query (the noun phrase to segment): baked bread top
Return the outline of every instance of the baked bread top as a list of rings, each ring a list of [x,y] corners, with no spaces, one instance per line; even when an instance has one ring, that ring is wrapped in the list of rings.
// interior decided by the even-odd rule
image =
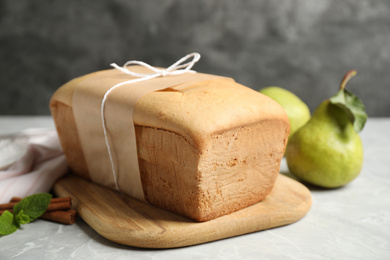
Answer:
[[[282,107],[272,99],[256,91],[237,83],[232,78],[218,77],[214,77],[196,83],[191,81],[158,91],[150,92],[142,96],[135,105],[134,112],[134,121],[136,125],[160,128],[177,133],[185,137],[188,142],[195,146],[202,147],[207,137],[211,134],[246,125],[252,124],[261,120],[273,119],[277,118],[288,122],[288,118]],[[71,80],[56,91],[52,98],[52,102],[61,102],[71,107],[74,92],[77,87],[90,77],[99,77],[101,73],[107,73],[107,70],[93,73]],[[197,73],[200,75],[207,78],[207,74]],[[187,77],[185,75],[169,77]],[[114,101],[115,96],[113,91],[112,97]],[[149,83],[153,83],[153,78]],[[118,97],[122,99],[122,103],[124,97]]]

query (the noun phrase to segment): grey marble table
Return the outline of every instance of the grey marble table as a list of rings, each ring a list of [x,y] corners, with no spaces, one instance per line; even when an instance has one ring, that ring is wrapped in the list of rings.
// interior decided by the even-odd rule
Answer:
[[[41,220],[28,224],[11,235],[0,237],[0,259],[62,259],[188,259],[350,259],[390,259],[390,129],[390,118],[374,118],[369,120],[361,135],[365,151],[365,156],[363,169],[359,177],[347,186],[338,189],[326,190],[311,188],[313,203],[311,210],[303,219],[291,225],[199,245],[183,248],[160,250],[153,250],[134,248],[113,243],[100,236],[81,219],[77,220],[76,224],[68,226]],[[31,127],[52,127],[53,123],[50,117],[4,117],[0,118],[0,134],[9,133]],[[289,174],[284,160],[281,167],[281,172]]]

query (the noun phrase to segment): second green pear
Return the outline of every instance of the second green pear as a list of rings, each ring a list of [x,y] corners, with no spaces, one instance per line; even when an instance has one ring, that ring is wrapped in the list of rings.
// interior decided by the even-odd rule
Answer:
[[[310,112],[308,106],[297,96],[293,93],[283,88],[275,86],[270,86],[259,90],[259,92],[271,98],[281,105],[285,111],[289,119],[290,125],[290,131],[289,140],[293,134],[307,122],[310,118]]]

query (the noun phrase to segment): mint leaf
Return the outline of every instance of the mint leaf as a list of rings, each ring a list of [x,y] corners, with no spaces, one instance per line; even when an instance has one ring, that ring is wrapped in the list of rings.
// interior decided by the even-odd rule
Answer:
[[[22,210],[16,215],[15,216],[15,220],[19,225],[22,224],[26,224],[30,222],[31,220],[29,216],[23,213],[23,210]]]
[[[366,122],[368,116],[365,111],[365,107],[360,99],[352,93],[344,89],[340,89],[335,96],[331,97],[330,100],[331,103],[341,108],[347,115],[350,121],[353,125],[355,131],[358,133],[363,129]]]
[[[13,213],[14,213],[16,217],[19,213],[26,215],[30,218],[30,222],[36,219],[42,215],[46,210],[49,206],[52,195],[47,193],[40,193],[38,194],[31,195],[27,197],[26,197],[16,204],[13,209]],[[21,215],[19,216],[24,219],[26,218]]]
[[[11,212],[7,211],[5,211],[0,217],[0,235],[7,235],[12,233],[16,231],[18,228],[14,220],[14,216]]]

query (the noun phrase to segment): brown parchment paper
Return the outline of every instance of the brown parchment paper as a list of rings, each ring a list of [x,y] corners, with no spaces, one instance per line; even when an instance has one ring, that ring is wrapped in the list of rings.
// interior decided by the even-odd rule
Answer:
[[[101,108],[103,97],[108,90],[119,83],[133,79],[133,77],[115,69],[111,69],[94,73],[78,84],[75,89],[72,102],[73,112],[91,180],[95,182],[124,193],[140,200],[145,200],[139,171],[133,114],[135,106],[139,98],[150,92],[170,88],[179,90],[199,82],[222,77],[213,75],[200,73],[188,73],[180,75],[171,75],[164,77],[160,77],[136,83],[131,83],[118,87],[109,94],[105,104],[104,116],[106,123],[106,128],[115,171],[113,172],[106,144],[101,116]],[[142,73],[150,73],[149,69],[139,66],[131,66],[131,70]]]

